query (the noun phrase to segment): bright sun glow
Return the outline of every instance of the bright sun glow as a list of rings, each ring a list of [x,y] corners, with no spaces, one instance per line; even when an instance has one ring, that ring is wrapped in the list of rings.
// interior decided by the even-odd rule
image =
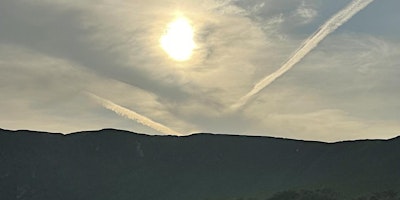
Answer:
[[[160,39],[160,43],[163,50],[172,58],[177,61],[185,61],[190,59],[192,52],[196,45],[193,39],[194,34],[193,29],[188,19],[183,17],[179,17],[169,24],[165,33]]]

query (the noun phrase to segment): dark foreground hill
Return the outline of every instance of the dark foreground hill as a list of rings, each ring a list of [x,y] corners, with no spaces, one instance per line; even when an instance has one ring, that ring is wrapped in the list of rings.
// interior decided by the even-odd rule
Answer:
[[[267,199],[276,192],[288,190],[314,190],[328,188],[340,195],[342,199],[375,192],[388,190],[398,192],[400,188],[400,139],[343,142],[331,144],[262,137],[254,137],[200,134],[185,137],[163,136],[149,136],[111,129],[88,132],[83,132],[67,135],[32,132],[28,131],[8,131],[0,129],[0,199],[9,200],[16,199],[39,200],[190,200],[237,199],[251,197],[261,200]]]

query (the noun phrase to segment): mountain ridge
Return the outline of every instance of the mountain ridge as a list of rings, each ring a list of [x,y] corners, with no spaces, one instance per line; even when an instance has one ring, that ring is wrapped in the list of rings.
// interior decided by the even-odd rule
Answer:
[[[150,199],[181,200],[231,199],[248,196],[254,196],[265,199],[276,192],[295,189],[309,189],[330,188],[348,197],[356,196],[370,192],[391,189],[399,190],[400,180],[400,139],[350,141],[335,143],[327,143],[311,141],[303,141],[269,137],[208,134],[197,134],[189,136],[153,136],[112,129],[106,129],[97,131],[85,131],[72,134],[47,134],[47,132],[15,131],[0,130],[0,175],[0,196],[12,195],[10,199],[17,199],[9,191],[22,191],[24,199],[94,199],[98,200],[115,199],[119,200],[138,199],[145,200]]]
[[[12,130],[8,129],[4,129],[0,128],[0,131],[19,132],[28,132],[45,134],[60,135],[67,136],[76,134],[87,133],[96,133],[104,131],[113,131],[132,134],[148,136],[173,137],[191,137],[200,135],[217,136],[241,137],[267,138],[274,139],[279,139],[296,141],[303,142],[314,142],[328,144],[333,144],[346,142],[350,142],[373,141],[383,141],[400,140],[400,134],[391,138],[383,139],[378,138],[372,139],[353,139],[336,141],[332,142],[328,142],[316,140],[306,140],[293,138],[289,138],[272,136],[249,135],[243,135],[231,133],[221,133],[199,132],[192,133],[180,136],[174,135],[151,135],[144,133],[130,131],[121,129],[109,128],[98,129],[79,131],[72,132],[66,133],[57,132],[41,131],[25,129]]]

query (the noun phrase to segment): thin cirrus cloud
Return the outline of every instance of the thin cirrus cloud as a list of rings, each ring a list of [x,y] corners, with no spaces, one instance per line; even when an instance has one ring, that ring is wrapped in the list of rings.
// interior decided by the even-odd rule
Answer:
[[[347,6],[332,17],[320,27],[319,27],[317,31],[304,41],[302,44],[288,60],[276,71],[269,75],[265,77],[254,86],[252,90],[242,97],[233,105],[230,107],[234,110],[240,109],[241,107],[245,105],[258,93],[277,79],[295,66],[299,62],[321,42],[327,36],[349,20],[356,14],[367,6],[375,0],[354,0]]]

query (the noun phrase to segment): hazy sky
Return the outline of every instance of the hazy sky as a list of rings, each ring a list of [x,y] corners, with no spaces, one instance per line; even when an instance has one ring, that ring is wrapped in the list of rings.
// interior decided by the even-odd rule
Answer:
[[[115,128],[151,134],[187,134],[195,132],[209,132],[227,134],[259,135],[312,140],[333,141],[366,138],[388,138],[400,135],[400,22],[400,0],[375,0],[330,34],[292,68],[255,95],[240,108],[232,109],[233,105],[265,77],[277,71],[318,28],[349,4],[351,0],[148,0],[78,0],[0,0],[0,129],[27,129],[68,133],[76,131],[106,128]],[[160,45],[160,39],[166,31],[168,25],[177,18],[177,12],[189,20],[193,28],[196,47],[190,60],[181,62],[171,59]]]

